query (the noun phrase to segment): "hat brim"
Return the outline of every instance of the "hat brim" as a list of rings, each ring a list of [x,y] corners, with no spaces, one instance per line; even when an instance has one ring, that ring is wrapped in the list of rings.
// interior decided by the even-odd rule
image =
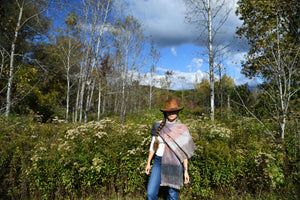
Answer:
[[[180,107],[176,108],[164,109],[160,109],[160,111],[165,112],[169,112],[180,111],[185,107]]]

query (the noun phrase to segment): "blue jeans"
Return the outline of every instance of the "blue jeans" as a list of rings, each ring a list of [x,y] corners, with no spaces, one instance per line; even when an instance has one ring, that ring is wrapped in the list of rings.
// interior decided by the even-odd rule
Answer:
[[[161,180],[161,163],[162,157],[158,156],[155,156],[154,163],[152,167],[150,178],[147,189],[147,196],[148,200],[158,200],[158,196]],[[168,193],[167,200],[178,200],[178,190],[170,187],[168,189]]]

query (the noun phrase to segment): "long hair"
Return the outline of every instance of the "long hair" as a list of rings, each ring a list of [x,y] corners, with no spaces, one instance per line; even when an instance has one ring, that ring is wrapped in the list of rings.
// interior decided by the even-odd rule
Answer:
[[[159,126],[156,131],[155,136],[156,137],[154,142],[153,147],[155,150],[156,152],[159,147],[159,142],[158,138],[160,130],[163,128],[166,123],[166,116],[164,116],[164,118],[160,125]]]

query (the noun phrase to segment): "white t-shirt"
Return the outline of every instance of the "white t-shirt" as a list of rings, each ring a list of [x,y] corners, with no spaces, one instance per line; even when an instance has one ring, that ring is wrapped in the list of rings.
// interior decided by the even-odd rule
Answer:
[[[156,136],[153,136],[152,139],[150,146],[150,150],[149,148],[150,151],[155,152],[155,153],[157,156],[163,156],[165,145],[165,143],[163,139],[159,136],[158,135],[159,146],[156,152],[153,146],[155,139]],[[179,119],[177,118],[172,122],[167,121],[166,123],[181,123]]]
[[[156,152],[153,146],[156,136],[152,136],[152,140],[150,145],[150,149],[149,150],[151,151],[156,153],[155,154],[158,156],[163,156],[165,145],[165,143],[163,139],[159,136],[158,135],[159,146]]]

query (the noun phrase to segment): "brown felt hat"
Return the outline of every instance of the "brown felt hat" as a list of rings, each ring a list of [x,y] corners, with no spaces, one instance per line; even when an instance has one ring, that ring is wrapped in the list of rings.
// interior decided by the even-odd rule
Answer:
[[[185,107],[178,107],[178,106],[177,102],[173,99],[173,100],[166,101],[166,107],[164,109],[160,109],[160,111],[165,112],[170,112],[179,111],[183,109]]]

